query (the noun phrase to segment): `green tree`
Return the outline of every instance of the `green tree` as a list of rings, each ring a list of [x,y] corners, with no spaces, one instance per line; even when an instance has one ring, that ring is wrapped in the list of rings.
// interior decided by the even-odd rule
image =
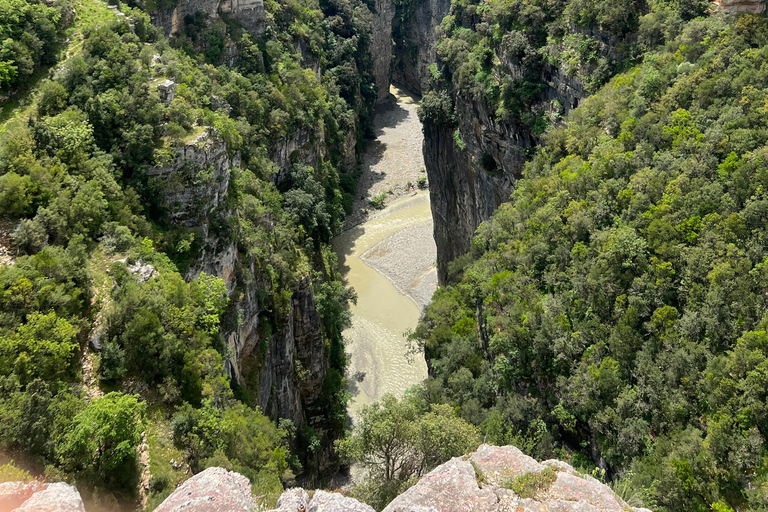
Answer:
[[[131,492],[137,473],[136,449],[141,440],[141,433],[143,429],[145,405],[137,400],[137,396],[111,392],[103,397],[93,401],[73,418],[71,428],[58,449],[59,462],[66,469],[77,473],[97,484],[102,482],[109,487],[122,488]]]

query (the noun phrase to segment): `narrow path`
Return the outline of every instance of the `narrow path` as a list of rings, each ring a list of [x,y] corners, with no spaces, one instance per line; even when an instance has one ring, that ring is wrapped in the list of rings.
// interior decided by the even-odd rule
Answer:
[[[400,396],[409,388],[426,378],[426,366],[422,353],[410,354],[405,332],[415,328],[422,310],[436,289],[436,250],[432,232],[432,218],[427,190],[416,191],[415,182],[423,167],[421,126],[416,115],[416,99],[393,87],[393,102],[378,109],[375,122],[378,139],[371,144],[365,156],[359,196],[371,198],[383,190],[392,190],[387,207],[383,210],[370,212],[366,220],[359,218],[358,223],[334,240],[334,248],[339,257],[341,271],[347,285],[354,287],[358,295],[357,305],[351,306],[352,327],[344,332],[346,346],[350,359],[349,375],[353,383],[351,390],[353,397],[349,410],[353,418],[361,408],[388,393]]]

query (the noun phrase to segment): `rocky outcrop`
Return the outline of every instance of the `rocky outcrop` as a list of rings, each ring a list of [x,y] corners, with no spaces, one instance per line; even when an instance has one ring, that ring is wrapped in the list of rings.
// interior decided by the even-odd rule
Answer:
[[[8,482],[0,484],[0,512],[85,512],[83,500],[75,487],[62,482],[47,484],[36,481],[30,482]]]
[[[323,491],[315,491],[311,498],[305,490],[301,489],[290,489],[281,496],[278,501],[278,507],[271,512],[295,512],[299,511],[314,512],[375,512],[373,508],[356,500],[337,493],[331,493]]]
[[[443,512],[469,510],[480,512],[500,512],[504,511],[529,512],[546,510],[568,512],[620,512],[645,510],[631,508],[607,486],[591,477],[580,474],[567,464],[555,459],[539,463],[513,446],[499,447],[483,445],[477,451],[468,456],[454,459],[438,467],[424,477],[415,485],[394,500],[385,508],[383,512],[421,512],[426,511]],[[547,471],[551,478],[540,478],[538,484],[523,483],[535,480],[530,477]]]
[[[512,446],[498,447],[483,444],[472,454],[452,459],[427,474],[415,485],[396,498],[385,508],[383,512],[457,512],[470,510],[474,512],[540,512],[544,511],[571,512],[651,512],[646,509],[632,508],[604,484],[589,476],[581,474],[562,461],[550,460],[540,463]],[[344,512],[371,512],[373,508],[338,494],[316,491],[312,498],[302,489],[290,489],[282,495],[274,512],[293,512],[300,510],[311,512],[339,511]]]
[[[150,179],[162,180],[164,197],[165,209],[172,223],[192,228],[201,227],[207,235],[208,220],[216,211],[224,206],[229,184],[230,168],[240,166],[240,154],[229,157],[225,143],[212,128],[201,128],[199,133],[191,140],[177,146],[173,150],[173,154],[165,165],[151,167],[146,171]]]
[[[462,93],[451,90],[450,84],[448,90],[454,102],[455,123],[439,125],[426,122],[424,126],[423,154],[430,185],[430,196],[434,222],[434,232],[437,249],[438,282],[445,285],[448,275],[448,263],[469,251],[474,232],[481,223],[487,220],[500,204],[509,200],[517,179],[521,176],[526,160],[540,141],[540,136],[528,123],[503,121],[493,108]],[[530,110],[531,114],[555,122],[575,108],[586,93],[579,77],[549,63],[541,65],[538,79],[544,86]],[[498,52],[500,64],[511,78],[518,79],[531,71],[525,70],[513,55],[509,55],[501,48]],[[602,44],[607,56],[610,52],[609,44]],[[450,70],[443,68],[442,73],[449,75]]]
[[[395,21],[398,38],[396,42],[393,70],[393,80],[404,86],[413,93],[421,94],[428,89],[431,75],[428,68],[437,61],[437,38],[436,29],[449,12],[451,1],[447,0],[421,0],[416,2],[412,12]]]
[[[718,11],[730,14],[745,13],[760,14],[764,13],[768,4],[765,0],[715,0],[715,4]]]
[[[373,62],[373,72],[377,89],[377,101],[383,101],[388,97],[392,74],[392,24],[395,13],[393,0],[375,0],[373,16],[373,29],[371,47],[371,51]]]
[[[187,480],[160,504],[154,511],[158,512],[248,512],[254,509],[250,482],[245,476],[216,467],[209,468]]]
[[[194,15],[198,12],[206,14],[209,18],[214,19],[223,16],[234,18],[247,30],[257,35],[261,35],[265,29],[266,17],[263,0],[180,0],[177,6],[172,9],[161,9],[151,13],[152,23],[164,29],[166,36],[176,35],[185,28],[185,17]]]

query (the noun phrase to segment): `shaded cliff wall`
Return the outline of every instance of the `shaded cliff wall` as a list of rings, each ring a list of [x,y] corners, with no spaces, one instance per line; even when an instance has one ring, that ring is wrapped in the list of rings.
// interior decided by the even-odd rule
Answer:
[[[377,91],[377,101],[382,101],[387,98],[392,77],[392,61],[393,57],[392,36],[393,21],[395,14],[395,8],[393,0],[375,0],[373,19],[371,52],[373,60],[373,72],[375,79]]]
[[[437,37],[436,29],[450,10],[450,0],[415,0],[411,2],[399,4],[394,21],[393,32],[394,43],[393,80],[404,86],[413,93],[421,94],[428,89],[430,78],[429,67],[437,62]]]
[[[240,166],[240,154],[230,157],[223,142],[212,129],[207,129],[195,139],[175,149],[175,157],[164,166],[149,168],[148,173],[158,190],[162,190],[164,208],[171,223],[193,229],[200,244],[200,251],[186,273],[186,279],[195,279],[201,272],[222,277],[232,304],[221,328],[229,356],[225,361],[227,374],[238,385],[247,387],[263,412],[274,419],[289,418],[299,430],[310,426],[319,436],[323,453],[317,460],[319,473],[332,470],[337,460],[332,451],[332,434],[324,427],[327,414],[320,403],[323,386],[329,366],[329,356],[320,316],[315,300],[311,281],[308,275],[295,283],[286,306],[279,312],[267,297],[272,291],[270,283],[254,267],[254,262],[239,252],[235,239],[229,233],[219,233],[211,227],[236,213],[227,197],[232,168]],[[294,158],[316,165],[321,152],[296,148]],[[277,164],[288,149],[284,148],[275,152]],[[285,143],[291,145],[302,136],[294,133]]]
[[[430,187],[430,199],[434,222],[434,234],[437,247],[438,282],[445,285],[448,275],[448,263],[469,251],[474,232],[480,224],[488,219],[499,205],[508,200],[532,150],[540,141],[540,137],[529,126],[501,121],[489,106],[460,94],[453,93],[456,123],[437,125],[425,121],[423,151]],[[563,114],[573,109],[584,95],[584,89],[579,79],[565,75],[556,67],[546,66],[541,77],[547,85],[541,96],[541,104],[549,107],[553,101],[559,102],[558,114]]]
[[[506,120],[500,116],[497,107],[459,88],[453,79],[453,68],[438,55],[436,78],[428,72],[429,90],[445,92],[450,99],[453,117],[452,123],[438,125],[422,118],[424,133],[423,153],[430,186],[430,196],[434,220],[434,232],[438,254],[437,260],[439,283],[446,284],[448,276],[448,263],[469,251],[474,232],[481,223],[487,220],[501,203],[508,201],[529,157],[541,142],[544,125],[556,124],[587,96],[586,78],[591,76],[597,67],[597,60],[577,65],[559,57],[569,50],[561,42],[534,50],[537,59],[536,63],[527,62],[503,43],[495,52],[494,76],[505,76],[520,82],[527,81],[538,84],[539,92],[527,103],[521,118]],[[587,29],[571,24],[568,31],[593,39],[601,62],[616,63],[622,59],[621,51],[632,41],[632,36],[619,37],[596,28]],[[541,59],[543,53],[556,58]]]

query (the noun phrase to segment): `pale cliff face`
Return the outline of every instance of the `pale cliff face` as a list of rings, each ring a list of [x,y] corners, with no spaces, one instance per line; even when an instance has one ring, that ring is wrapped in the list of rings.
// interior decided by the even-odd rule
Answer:
[[[167,36],[175,35],[184,29],[184,17],[200,12],[207,14],[210,18],[217,18],[221,15],[237,19],[245,29],[257,35],[262,34],[265,29],[266,18],[263,0],[181,0],[174,9],[162,10],[152,13],[152,19],[153,23],[163,28]]]
[[[745,13],[760,14],[764,13],[766,9],[767,0],[716,0],[715,3],[719,11],[729,14]]]

